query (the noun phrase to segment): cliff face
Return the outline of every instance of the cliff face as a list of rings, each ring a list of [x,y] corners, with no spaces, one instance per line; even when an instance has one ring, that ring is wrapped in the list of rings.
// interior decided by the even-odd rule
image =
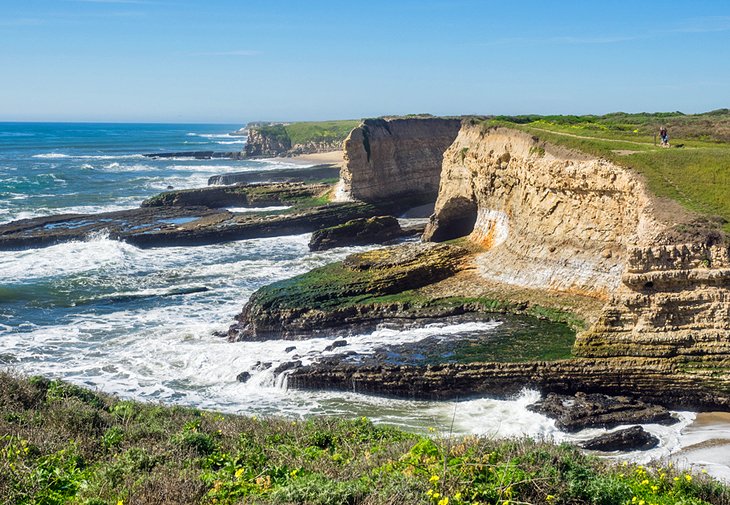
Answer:
[[[255,127],[249,129],[247,141],[244,152],[246,157],[273,157],[280,156],[288,152],[292,147],[288,136],[283,127],[279,128],[265,127],[264,130]]]
[[[465,125],[445,154],[440,189],[435,211],[424,236],[428,240],[441,241],[469,234],[469,239],[488,249],[476,259],[479,269],[484,277],[501,282],[529,287],[567,291],[604,298],[619,285],[626,261],[627,247],[651,242],[665,227],[652,218],[650,199],[639,181],[626,170],[607,162],[543,143],[529,135],[518,131],[500,128],[483,131],[481,125]]]
[[[344,142],[344,157],[345,161],[335,198],[341,201],[356,199],[369,202],[406,197],[425,203],[434,201],[438,192],[443,153],[454,140],[460,128],[461,120],[436,118],[398,118],[394,119],[369,119],[353,130]]]
[[[342,149],[342,141],[344,134],[339,138],[315,138],[308,140],[302,140],[298,142],[293,142],[287,129],[292,126],[281,124],[264,124],[249,127],[246,145],[244,149],[245,157],[280,157],[316,153],[338,151]]]
[[[730,383],[730,310],[730,247],[726,244],[689,243],[676,245],[633,248],[629,250],[627,265],[622,277],[622,282],[603,311],[597,323],[576,342],[576,351],[582,356],[630,356],[672,358],[688,371],[703,373],[715,370],[707,376],[715,376],[723,369],[726,381]]]
[[[686,214],[678,210],[672,218],[658,218],[657,202],[651,198],[640,179],[622,167],[543,143],[522,132],[501,128],[484,130],[478,125],[466,125],[445,154],[440,190],[435,212],[424,237],[437,241],[464,235],[487,249],[476,258],[480,275],[487,280],[557,291],[576,292],[607,300],[593,327],[578,336],[574,351],[581,358],[602,359],[616,367],[646,367],[665,379],[653,381],[658,386],[683,389],[689,405],[693,393],[707,390],[726,395],[730,392],[730,246],[720,237],[710,235],[684,242],[669,230],[673,219],[686,219]],[[625,379],[613,385],[610,376],[604,376],[602,386],[618,390],[637,381]]]

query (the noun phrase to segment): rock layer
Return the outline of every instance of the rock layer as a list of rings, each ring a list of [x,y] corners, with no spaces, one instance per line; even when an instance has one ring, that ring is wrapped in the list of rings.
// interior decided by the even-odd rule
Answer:
[[[405,233],[401,228],[397,219],[392,216],[373,216],[375,217],[352,220],[336,226],[322,229],[313,233],[309,243],[309,250],[318,251],[339,247],[382,243],[402,237]]]
[[[461,126],[461,119],[423,118],[367,119],[350,133],[343,145],[345,163],[342,169],[336,199],[343,200],[354,199],[371,202],[407,197],[414,200],[415,205],[435,200],[439,186],[443,153],[454,140]]]
[[[461,268],[461,260],[468,252],[461,247],[443,244],[408,244],[348,256],[344,261],[313,270],[309,273],[263,287],[254,293],[229,331],[229,340],[263,340],[280,338],[291,339],[338,335],[355,327],[360,328],[387,318],[395,318],[410,314],[398,299],[389,299],[388,296],[421,287],[448,277]]]
[[[466,124],[445,154],[440,189],[435,211],[424,236],[428,240],[443,240],[465,235],[488,250],[477,259],[481,274],[490,280],[536,288],[569,291],[606,298],[619,284],[627,247],[639,243],[648,244],[665,228],[652,217],[650,199],[639,179],[624,169],[602,160],[547,144],[525,133],[505,128],[484,128],[479,124]]]

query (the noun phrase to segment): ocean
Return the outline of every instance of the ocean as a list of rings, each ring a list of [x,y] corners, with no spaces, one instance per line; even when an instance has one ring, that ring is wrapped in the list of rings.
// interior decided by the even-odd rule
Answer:
[[[0,252],[0,368],[53,377],[138,400],[179,404],[240,414],[299,418],[314,415],[367,416],[375,421],[417,431],[496,436],[527,436],[558,441],[584,441],[606,430],[593,429],[570,435],[557,430],[553,421],[526,409],[540,394],[528,389],[512,400],[471,399],[443,402],[392,400],[352,393],[306,392],[286,389],[285,375],[276,376],[270,371],[296,354],[305,364],[328,353],[329,339],[229,343],[215,333],[225,331],[250,295],[259,287],[343,258],[364,247],[309,253],[307,235],[249,240],[208,246],[141,249],[100,235],[40,249]],[[233,160],[149,159],[144,153],[215,150],[241,150],[246,138],[229,134],[241,125],[0,123],[0,223],[53,214],[113,211],[137,206],[146,198],[170,188],[181,189],[205,186],[212,175],[251,170],[271,170],[291,166],[286,160]],[[347,338],[347,349],[367,354],[384,343],[417,342],[426,338],[454,338],[468,333],[488,335],[501,325],[501,321],[444,322],[402,332],[384,327]],[[692,443],[703,440],[704,431],[690,428],[696,414],[678,411],[679,423],[673,426],[646,425],[663,443],[655,450],[613,456],[644,461],[669,455],[687,444],[685,432],[692,431]],[[706,429],[706,439],[717,436],[717,424]],[[245,384],[235,379],[240,372],[252,373]],[[261,370],[260,362],[272,363],[272,367]]]

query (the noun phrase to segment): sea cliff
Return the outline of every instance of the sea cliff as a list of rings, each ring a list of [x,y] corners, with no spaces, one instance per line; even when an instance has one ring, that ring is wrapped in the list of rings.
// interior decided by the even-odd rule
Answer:
[[[560,308],[561,300],[576,296],[598,301],[586,318],[587,330],[578,332],[571,360],[503,365],[493,363],[423,367],[370,368],[348,364],[317,364],[294,371],[289,380],[293,387],[340,388],[416,397],[450,397],[471,394],[497,394],[530,384],[548,392],[600,391],[615,394],[629,393],[669,405],[699,408],[728,408],[730,349],[727,337],[730,326],[730,248],[720,232],[699,233],[701,218],[672,201],[658,198],[649,189],[644,178],[624,165],[554,142],[547,142],[528,132],[484,122],[464,120],[443,155],[435,210],[423,238],[435,242],[458,238],[470,253],[452,275],[458,277],[466,270],[471,274],[447,295],[469,300],[485,286],[504,286],[504,298],[495,303],[464,303],[457,312],[488,312],[494,307],[510,311],[509,289],[528,289],[552,300],[553,308]],[[364,124],[352,132],[345,143],[346,162],[340,182],[340,196],[366,200],[417,194],[427,200],[434,179],[432,165],[453,126],[450,120],[383,120]],[[346,307],[348,317],[338,320],[342,324],[387,317],[418,318],[433,300],[448,296],[438,291],[444,280],[440,277],[413,291],[389,292],[390,314],[379,304],[353,302],[367,293],[348,288],[346,300],[328,296],[328,309],[318,311],[318,318],[332,326],[332,315]],[[279,316],[275,307],[259,308],[256,294],[245,310],[239,327],[256,328],[256,314],[265,313],[268,329],[277,327]],[[277,305],[288,306],[286,326],[293,322],[289,296],[299,292],[290,286],[311,283],[306,274],[282,291],[276,289]]]
[[[443,153],[454,140],[460,128],[461,119],[427,118],[390,118],[368,119],[352,130],[343,145],[345,163],[342,169],[336,195],[337,200],[355,199],[370,202],[402,198],[412,199],[414,204],[434,201],[438,192]]]

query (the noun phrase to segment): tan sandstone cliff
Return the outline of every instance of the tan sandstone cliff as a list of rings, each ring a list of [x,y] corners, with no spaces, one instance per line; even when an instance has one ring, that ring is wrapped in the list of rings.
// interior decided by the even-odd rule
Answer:
[[[487,128],[466,122],[453,144],[446,150],[436,210],[424,238],[438,241],[466,235],[487,250],[476,257],[478,272],[486,280],[560,292],[578,293],[606,300],[596,324],[578,336],[574,351],[582,358],[611,358],[612,366],[620,367],[623,359],[636,370],[636,359],[645,359],[647,372],[676,378],[676,384],[701,384],[719,392],[730,393],[730,247],[724,239],[708,238],[684,242],[665,232],[679,221],[689,219],[688,213],[676,207],[658,210],[659,202],[648,193],[641,179],[629,170],[603,160],[544,143],[529,134],[506,128]]]
[[[419,118],[366,119],[350,133],[343,145],[345,161],[336,193],[335,200],[344,201],[355,199],[370,202],[402,198],[413,199],[414,203],[424,203],[435,200],[439,186],[443,154],[456,137],[461,125],[461,119],[432,118]]]

